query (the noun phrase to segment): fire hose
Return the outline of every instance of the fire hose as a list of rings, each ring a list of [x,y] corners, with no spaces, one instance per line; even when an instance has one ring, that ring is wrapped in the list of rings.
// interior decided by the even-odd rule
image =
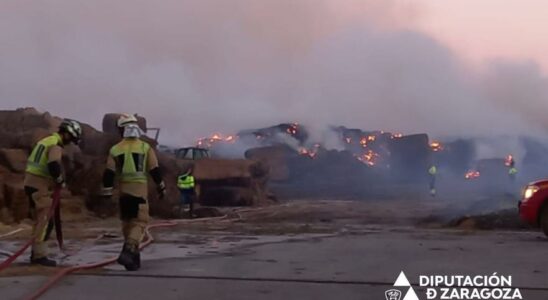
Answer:
[[[47,226],[50,224],[50,220],[54,217],[58,244],[62,251],[63,246],[61,230],[60,219],[60,188],[55,188],[52,195],[52,204],[48,212],[47,218],[38,223],[37,230],[42,230],[51,231],[51,226]],[[35,242],[36,236],[34,236],[28,241],[17,251],[0,264],[0,271],[1,271],[9,266],[29,247]],[[46,236],[50,235],[47,232]]]
[[[26,300],[33,300],[37,299],[41,296],[64,277],[68,275],[77,271],[97,268],[105,266],[113,263],[118,259],[115,257],[100,262],[83,265],[73,266],[61,269],[50,278],[42,287],[26,298]],[[149,245],[154,241],[154,237],[150,233],[150,229],[164,227],[172,227],[178,225],[182,223],[189,223],[203,221],[224,219],[228,216],[225,216],[206,218],[191,220],[178,220],[155,223],[150,225],[145,228],[145,234],[144,241],[140,245],[140,250],[141,250]]]
[[[50,278],[42,287],[26,298],[28,300],[38,299],[40,297],[65,276],[66,276],[77,271],[98,268],[114,263],[118,259],[115,257],[100,262],[83,265],[72,266],[61,269]],[[218,220],[227,218],[227,214],[222,216],[189,220],[178,220],[155,223],[147,226],[145,229],[144,241],[140,244],[140,250],[141,250],[149,245],[154,241],[154,237],[150,233],[151,229],[163,227],[172,227],[184,223],[189,223],[212,220]],[[61,250],[63,249],[62,232],[61,232],[59,208],[60,204],[60,189],[55,189],[52,196],[53,200],[45,224],[38,224],[40,229],[42,226],[46,226],[53,217],[55,218],[56,233],[59,246]],[[35,237],[33,237],[17,251],[0,265],[0,271],[6,268],[22,254],[34,241]],[[47,230],[51,231],[51,227]]]

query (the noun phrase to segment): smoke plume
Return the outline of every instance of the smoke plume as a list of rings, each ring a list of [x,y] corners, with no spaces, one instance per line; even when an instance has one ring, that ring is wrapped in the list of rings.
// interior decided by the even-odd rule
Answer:
[[[375,130],[382,129],[406,133],[427,132],[436,135],[515,134],[548,129],[543,113],[548,107],[547,79],[534,62],[495,62],[481,74],[468,70],[457,55],[431,37],[414,29],[414,23],[422,14],[421,7],[393,0],[350,0],[340,1],[318,0],[235,0],[231,1],[187,0],[146,1],[142,0],[50,0],[36,1],[4,0],[0,5],[0,101],[2,108],[32,106],[99,126],[103,114],[109,112],[135,112],[147,117],[150,125],[162,128],[161,142],[174,145],[189,145],[197,138],[218,131],[235,132],[241,129],[295,121],[316,128],[339,125]]]

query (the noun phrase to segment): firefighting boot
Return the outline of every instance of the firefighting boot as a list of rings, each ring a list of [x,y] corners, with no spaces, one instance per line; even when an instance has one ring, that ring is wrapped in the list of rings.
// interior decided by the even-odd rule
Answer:
[[[40,265],[48,267],[56,267],[57,265],[56,261],[50,259],[46,257],[42,257],[42,258],[35,259],[31,258],[31,264],[36,265]]]
[[[40,265],[48,267],[56,267],[57,265],[56,261],[50,259],[46,257],[36,258],[34,258],[34,254],[32,252],[30,260],[31,264],[36,265]]]
[[[126,243],[125,242],[122,250],[117,260],[118,263],[124,266],[126,270],[130,271],[134,271],[138,269],[137,265],[135,264],[135,260],[137,247],[134,245]]]
[[[134,264],[138,270],[141,266],[141,259],[139,249],[138,251],[134,257]]]

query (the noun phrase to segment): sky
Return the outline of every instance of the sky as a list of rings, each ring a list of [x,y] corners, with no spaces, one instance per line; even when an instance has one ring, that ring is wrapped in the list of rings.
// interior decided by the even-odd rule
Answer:
[[[150,127],[162,127],[161,142],[172,145],[189,145],[199,138],[215,132],[233,133],[241,129],[268,126],[282,122],[300,122],[319,132],[332,124],[374,130],[380,129],[406,133],[427,132],[434,136],[457,135],[546,134],[548,126],[544,111],[548,108],[548,56],[547,22],[548,2],[537,0],[168,0],[1,0],[0,8],[0,108],[7,109],[29,106],[99,126],[103,114],[111,112],[138,113],[147,117]]]
[[[544,73],[548,68],[548,56],[545,52],[548,48],[548,20],[546,16],[548,12],[548,2],[543,0],[445,0],[441,1],[433,0],[418,0],[422,12],[417,24],[420,29],[431,34],[450,47],[460,56],[476,67],[495,58],[502,58],[514,60],[533,60],[542,65]]]

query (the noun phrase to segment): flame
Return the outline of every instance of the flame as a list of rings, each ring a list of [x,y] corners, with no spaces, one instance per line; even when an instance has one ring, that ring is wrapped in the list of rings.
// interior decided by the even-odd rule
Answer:
[[[364,137],[360,139],[360,145],[365,148],[366,146],[367,148],[367,142],[368,142],[367,138]]]
[[[443,150],[443,145],[438,141],[432,141],[430,144],[430,146],[431,150],[435,152],[439,152],[439,151]]]
[[[402,138],[403,136],[403,134],[401,133],[396,133],[391,135],[391,139],[398,138]]]
[[[376,160],[379,158],[379,154],[378,154],[371,150],[368,150],[368,151],[360,155],[357,155],[356,158],[360,161],[370,166],[374,166],[376,164]]]
[[[299,149],[299,154],[305,156],[307,156],[311,158],[315,158],[317,154],[317,146],[316,149],[309,149],[302,147],[300,148]]]
[[[371,135],[367,137],[367,141],[375,141],[376,140],[376,136],[372,135]]]
[[[468,180],[474,179],[478,179],[476,178],[480,177],[480,172],[475,170],[472,170],[468,172],[465,175],[465,179],[470,179]]]
[[[216,133],[210,137],[204,138],[200,138],[197,142],[197,146],[202,147],[210,148],[215,144],[221,142],[223,142],[234,143],[238,137],[237,135],[230,135],[226,137],[223,137],[223,135]]]
[[[286,132],[291,135],[296,135],[298,131],[299,124],[297,123],[292,123],[289,128],[286,129]]]
[[[514,164],[514,160],[513,155],[510,154],[506,156],[505,161],[505,165],[508,167],[512,167]]]

